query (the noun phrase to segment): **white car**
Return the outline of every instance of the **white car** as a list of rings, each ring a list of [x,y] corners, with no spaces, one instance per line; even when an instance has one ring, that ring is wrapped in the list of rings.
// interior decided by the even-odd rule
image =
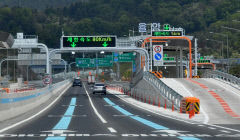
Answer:
[[[93,94],[98,93],[104,93],[106,96],[106,86],[102,83],[95,83],[94,87],[93,88]]]

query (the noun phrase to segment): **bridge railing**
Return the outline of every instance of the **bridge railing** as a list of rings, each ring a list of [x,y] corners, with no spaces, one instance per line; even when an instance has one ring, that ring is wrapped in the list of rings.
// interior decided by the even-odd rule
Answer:
[[[169,101],[174,103],[175,107],[178,109],[180,108],[180,104],[183,97],[183,96],[179,94],[175,91],[169,87],[159,79],[152,74],[148,72],[144,72],[144,76],[143,78],[147,81],[155,88],[159,91],[158,94],[160,94],[164,97]]]
[[[230,83],[240,86],[240,78],[237,77],[230,74],[226,73],[216,70],[212,71],[208,71],[204,73],[204,77],[209,78],[213,78],[223,80]]]

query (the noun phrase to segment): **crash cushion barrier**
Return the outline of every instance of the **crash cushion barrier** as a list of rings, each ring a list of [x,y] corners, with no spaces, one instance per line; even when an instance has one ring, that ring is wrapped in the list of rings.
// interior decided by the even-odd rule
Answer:
[[[61,82],[60,82],[47,87],[41,88],[42,89],[37,89],[33,91],[29,91],[21,93],[9,94],[1,94],[0,97],[0,122],[6,120],[13,118],[30,111],[44,104],[49,100],[57,97],[61,94],[63,90],[70,87],[71,86],[71,82],[70,80],[66,80]]]
[[[189,114],[191,110],[190,109],[191,104],[193,103],[194,105],[194,110],[196,114],[199,114],[200,112],[200,100],[198,98],[194,97],[184,97],[181,101],[180,107],[180,111],[181,113],[185,113]]]
[[[150,72],[152,73],[158,78],[162,78],[163,76],[162,77],[162,72],[154,71]]]

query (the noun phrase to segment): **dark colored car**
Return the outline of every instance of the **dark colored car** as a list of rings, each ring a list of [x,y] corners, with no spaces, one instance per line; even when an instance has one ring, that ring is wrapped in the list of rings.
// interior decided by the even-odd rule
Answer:
[[[82,87],[82,83],[80,79],[74,79],[72,87],[77,86],[78,86]]]
[[[93,94],[98,93],[104,93],[106,96],[106,86],[104,84],[100,83],[96,83],[93,88]]]

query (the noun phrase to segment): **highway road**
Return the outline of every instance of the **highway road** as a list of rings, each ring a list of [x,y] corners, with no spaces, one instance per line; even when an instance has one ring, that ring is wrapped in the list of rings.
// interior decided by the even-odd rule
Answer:
[[[89,86],[84,84],[84,87],[70,87],[60,100],[44,113],[22,125],[1,133],[0,135],[0,139],[22,139],[26,140],[30,139],[51,140],[63,140],[67,139],[71,140],[86,139],[105,139],[109,140],[116,139],[122,140],[129,139],[133,140],[144,139],[152,140],[159,139],[168,139],[175,140],[180,139],[184,140],[217,139],[221,140],[232,139],[239,139],[240,135],[240,131],[235,131],[231,129],[227,129],[213,125],[194,123],[188,123],[158,115],[153,113],[144,111],[130,104],[123,101],[117,97],[111,94],[104,95],[102,94],[97,94],[93,95]]]

